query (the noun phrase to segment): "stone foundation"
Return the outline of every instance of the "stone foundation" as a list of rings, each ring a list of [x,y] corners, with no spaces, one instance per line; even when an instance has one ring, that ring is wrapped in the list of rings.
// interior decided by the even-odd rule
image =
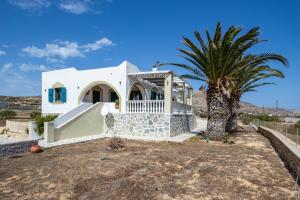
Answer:
[[[144,139],[153,138],[160,139],[173,137],[183,133],[189,132],[192,128],[194,123],[194,119],[193,115],[179,115],[161,114],[139,113],[128,113],[124,114],[120,113],[112,114],[111,113],[106,116],[105,120],[104,131],[107,135],[112,136],[120,136],[132,138],[146,138]]]
[[[170,137],[173,137],[184,133],[189,132],[194,128],[194,116],[192,115],[181,115],[177,114],[179,115],[171,115],[170,120]]]

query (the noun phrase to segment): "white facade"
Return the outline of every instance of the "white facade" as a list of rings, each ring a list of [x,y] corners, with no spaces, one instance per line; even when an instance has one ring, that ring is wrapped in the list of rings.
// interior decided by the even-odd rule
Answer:
[[[78,70],[74,68],[69,68],[42,73],[42,115],[55,114],[60,114],[53,122],[45,124],[44,138],[46,143],[98,134],[104,134],[111,137],[117,135],[121,137],[138,138],[143,139],[147,138],[164,140],[168,140],[191,130],[194,126],[194,120],[192,110],[192,88],[190,85],[170,71],[160,71],[156,69],[146,72],[141,72],[138,67],[126,61],[117,66],[104,68],[85,70]]]
[[[81,102],[84,94],[88,89],[92,87],[100,84],[104,84],[114,89],[120,96],[120,105],[126,105],[126,103],[129,85],[129,80],[127,74],[134,72],[138,72],[139,70],[136,66],[126,61],[124,61],[118,66],[104,68],[85,70],[78,70],[74,68],[69,68],[58,70],[51,71],[42,73],[42,114],[49,114],[53,113],[60,114],[65,113],[73,109],[78,106]],[[52,86],[57,83],[62,84],[66,89],[67,93],[66,102],[64,103],[50,103],[48,100],[48,89],[54,87]],[[121,106],[121,112],[126,112],[125,106]],[[103,94],[104,98],[109,94]],[[107,90],[102,91],[107,93]]]

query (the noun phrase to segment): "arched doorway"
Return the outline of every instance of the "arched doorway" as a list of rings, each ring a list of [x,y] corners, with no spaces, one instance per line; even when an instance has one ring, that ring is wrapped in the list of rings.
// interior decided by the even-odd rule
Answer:
[[[143,100],[147,99],[145,97],[146,93],[145,95],[145,89],[139,84],[134,84],[131,88],[129,95],[129,100]]]
[[[120,105],[121,100],[120,96],[118,92],[111,84],[104,82],[100,81],[102,82],[95,82],[90,84],[83,89],[78,98],[78,103],[84,102],[88,103],[107,102],[111,102],[115,103],[118,99]]]

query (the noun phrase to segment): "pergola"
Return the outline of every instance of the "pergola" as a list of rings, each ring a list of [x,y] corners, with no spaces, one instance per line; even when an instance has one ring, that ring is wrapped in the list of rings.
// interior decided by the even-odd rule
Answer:
[[[179,102],[185,104],[192,105],[192,100],[193,90],[192,86],[173,72],[169,70],[165,71],[157,71],[139,72],[129,73],[128,76],[132,78],[136,79],[140,82],[142,82],[145,84],[150,85],[159,89],[160,90],[164,91],[164,95],[165,107],[167,112],[172,110],[172,96],[176,95],[177,97],[179,94]],[[187,90],[187,97],[186,99],[184,95]],[[180,93],[184,93],[181,96]]]

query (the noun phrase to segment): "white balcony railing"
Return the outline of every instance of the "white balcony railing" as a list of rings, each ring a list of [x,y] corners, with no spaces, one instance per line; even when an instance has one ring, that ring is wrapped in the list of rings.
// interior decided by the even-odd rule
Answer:
[[[177,102],[174,101],[172,105],[172,113],[175,114],[192,114],[192,106],[190,105],[185,104]]]
[[[127,112],[130,113],[164,113],[164,100],[131,100],[127,101]]]

